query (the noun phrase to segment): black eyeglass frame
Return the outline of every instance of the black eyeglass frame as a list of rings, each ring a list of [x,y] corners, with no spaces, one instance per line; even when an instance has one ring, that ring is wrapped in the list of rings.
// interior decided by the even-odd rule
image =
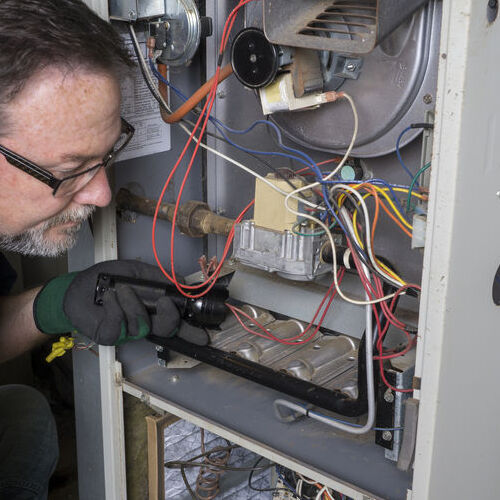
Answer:
[[[103,159],[100,163],[89,168],[81,172],[60,179],[56,178],[53,174],[24,157],[1,145],[0,146],[0,152],[5,158],[8,163],[21,170],[52,188],[54,197],[63,182],[86,174],[100,168],[109,166],[118,155],[128,144],[132,138],[136,129],[121,116],[121,132],[126,134],[127,136],[123,144],[116,150],[113,148]]]

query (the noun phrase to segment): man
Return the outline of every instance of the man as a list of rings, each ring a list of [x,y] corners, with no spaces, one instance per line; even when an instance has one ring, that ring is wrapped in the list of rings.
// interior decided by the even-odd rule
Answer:
[[[31,255],[53,256],[61,254],[73,245],[78,229],[96,208],[108,205],[112,197],[105,170],[133,134],[133,127],[120,118],[120,78],[126,68],[132,65],[129,55],[111,26],[100,19],[78,0],[1,0],[0,8],[0,249]],[[46,341],[49,334],[65,333],[77,330],[97,343],[112,345],[120,344],[132,338],[142,338],[152,331],[156,334],[175,331],[180,321],[179,314],[171,301],[165,298],[157,304],[158,313],[153,320],[132,290],[126,288],[118,294],[106,294],[103,307],[92,304],[97,274],[102,271],[159,280],[163,277],[155,267],[135,262],[116,262],[98,264],[86,271],[55,278],[42,289],[31,290],[17,296],[0,296],[0,362],[12,358]],[[0,499],[46,498],[48,481],[57,461],[57,436],[50,410],[42,396],[32,389],[20,386],[0,386]]]

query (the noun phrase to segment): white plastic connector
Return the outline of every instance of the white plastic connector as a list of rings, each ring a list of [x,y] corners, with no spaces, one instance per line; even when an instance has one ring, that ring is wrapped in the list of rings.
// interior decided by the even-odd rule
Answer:
[[[332,91],[307,95],[296,99],[293,88],[293,82],[291,73],[284,73],[276,78],[274,82],[266,87],[260,89],[260,96],[263,114],[266,115],[281,111],[290,111],[311,108],[315,108],[327,102],[333,102],[342,96],[342,94]]]

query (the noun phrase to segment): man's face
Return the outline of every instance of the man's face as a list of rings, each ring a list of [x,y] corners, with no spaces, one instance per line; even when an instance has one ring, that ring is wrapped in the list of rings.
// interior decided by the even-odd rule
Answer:
[[[6,112],[7,122],[1,129],[0,144],[51,172],[56,178],[62,178],[100,163],[119,137],[121,128],[120,115],[120,92],[117,80],[108,75],[81,70],[67,72],[54,68],[48,68],[36,74],[8,106]],[[28,174],[11,165],[0,154],[0,248],[30,255],[55,256],[73,246],[78,229],[96,207],[106,206],[111,201],[111,191],[103,168],[82,190],[64,197],[53,197],[51,188]]]

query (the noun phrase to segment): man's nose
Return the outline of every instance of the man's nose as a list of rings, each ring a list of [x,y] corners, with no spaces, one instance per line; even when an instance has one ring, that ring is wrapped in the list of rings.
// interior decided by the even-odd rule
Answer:
[[[112,196],[110,187],[105,169],[101,168],[97,174],[92,179],[92,180],[81,189],[74,194],[73,201],[82,205],[94,205],[100,207],[105,207],[110,203]]]

